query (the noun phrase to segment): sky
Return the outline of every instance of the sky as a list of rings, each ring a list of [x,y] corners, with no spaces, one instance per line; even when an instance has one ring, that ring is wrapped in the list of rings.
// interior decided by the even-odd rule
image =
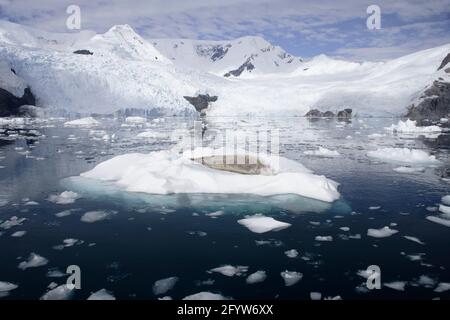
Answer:
[[[279,45],[292,54],[307,58],[323,53],[331,56],[357,60],[382,60],[394,58],[420,50],[450,43],[450,0],[321,0],[126,0],[0,0],[0,19],[6,20],[53,32],[77,32],[66,29],[66,21],[69,16],[66,11],[69,5],[78,5],[81,10],[81,28],[105,33],[114,24],[130,24],[143,38],[187,38],[207,40],[227,40],[250,35],[263,37],[274,45]],[[367,13],[367,9],[371,4],[380,8],[380,29],[368,29],[366,22],[373,12]]]

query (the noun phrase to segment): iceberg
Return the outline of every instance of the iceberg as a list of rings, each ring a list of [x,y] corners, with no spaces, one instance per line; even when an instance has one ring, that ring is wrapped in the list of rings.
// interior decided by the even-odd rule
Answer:
[[[223,156],[228,154],[222,149],[198,148],[192,151],[179,152],[175,149],[159,151],[146,154],[135,153],[120,155],[99,164],[91,170],[81,174],[81,177],[111,183],[128,192],[155,194],[193,193],[202,194],[253,194],[264,196],[287,194],[293,194],[326,202],[333,202],[339,198],[338,183],[323,176],[316,175],[299,163],[285,158],[274,155],[250,154],[249,158],[258,159],[255,164],[225,164],[216,162],[217,158],[223,160]]]
[[[244,219],[238,220],[238,223],[246,227],[251,231],[255,233],[263,233],[271,231],[279,231],[287,228],[291,226],[291,224],[275,220],[271,217],[267,217],[260,214],[256,214],[252,216],[248,216]]]
[[[397,125],[394,124],[389,127],[386,127],[385,130],[390,131],[388,132],[407,134],[420,134],[425,135],[434,134],[442,132],[442,128],[438,126],[432,125],[434,126],[417,126],[416,121],[414,121],[407,119],[406,121],[402,121],[400,120]]]

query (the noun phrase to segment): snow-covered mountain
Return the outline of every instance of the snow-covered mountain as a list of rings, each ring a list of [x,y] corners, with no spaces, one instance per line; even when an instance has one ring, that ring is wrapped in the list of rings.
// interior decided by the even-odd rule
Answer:
[[[37,105],[49,110],[62,109],[72,112],[87,113],[112,113],[121,109],[145,109],[164,114],[195,114],[195,109],[183,96],[195,97],[199,94],[208,94],[215,97],[206,111],[209,116],[232,115],[239,117],[246,115],[304,115],[311,109],[336,111],[351,107],[356,115],[405,115],[408,107],[423,95],[424,90],[437,80],[444,83],[450,82],[448,67],[440,67],[450,50],[450,44],[418,52],[386,62],[367,62],[361,63],[339,60],[323,55],[304,61],[289,54],[258,37],[246,37],[231,41],[218,42],[187,40],[144,40],[129,25],[115,26],[102,35],[87,31],[78,33],[56,34],[41,31],[0,20],[0,60],[6,69],[10,68],[21,81],[20,91],[27,85],[37,99]],[[18,80],[9,74],[0,76],[3,89],[8,88],[6,82]]]
[[[188,68],[192,68],[206,72],[210,72],[219,76],[232,77],[248,77],[251,75],[292,72],[301,65],[302,59],[291,55],[278,46],[274,46],[262,38],[254,36],[249,36],[230,41],[209,41],[182,39],[159,39],[151,40],[151,43],[163,54],[176,64]]]

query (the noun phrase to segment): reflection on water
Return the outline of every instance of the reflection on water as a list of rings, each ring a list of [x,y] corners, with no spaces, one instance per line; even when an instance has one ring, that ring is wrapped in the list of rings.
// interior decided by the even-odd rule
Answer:
[[[389,134],[383,129],[398,120],[392,119],[356,119],[348,123],[323,120],[312,123],[303,118],[253,119],[209,118],[204,125],[207,130],[268,130],[276,128],[280,133],[280,153],[285,157],[299,161],[307,167],[340,183],[341,200],[331,204],[292,195],[271,196],[200,194],[153,195],[125,192],[104,182],[80,180],[79,174],[116,155],[133,152],[149,152],[173,147],[176,142],[170,140],[173,129],[193,131],[193,119],[174,118],[163,121],[150,121],[146,126],[125,124],[121,120],[103,119],[101,127],[80,129],[63,127],[64,120],[39,121],[26,124],[24,128],[4,128],[0,130],[0,225],[14,216],[27,219],[20,225],[0,229],[0,280],[17,284],[18,288],[3,295],[3,299],[37,299],[44,294],[51,283],[64,284],[65,277],[53,277],[64,272],[68,265],[77,264],[83,269],[82,289],[73,294],[75,299],[86,299],[90,293],[105,288],[121,299],[156,299],[151,288],[156,280],[176,276],[180,279],[172,290],[164,294],[177,299],[201,291],[208,291],[239,299],[264,298],[309,299],[310,292],[321,292],[323,296],[340,296],[345,299],[402,298],[449,298],[449,292],[433,292],[439,282],[450,282],[450,258],[448,254],[449,228],[424,219],[429,215],[435,215],[442,196],[450,193],[450,184],[444,180],[449,164],[448,133],[434,139]],[[414,174],[403,174],[392,170],[402,164],[379,161],[367,157],[367,152],[381,147],[403,147],[423,149],[437,156],[442,165]],[[361,285],[366,281],[356,273],[375,263],[381,267],[383,282],[404,281],[406,291],[397,291],[390,288],[368,292]],[[280,231],[258,234],[237,223],[238,219],[259,213],[292,225]],[[249,266],[247,275],[261,269],[267,272],[267,278],[264,282],[252,285],[247,284],[244,276],[228,277],[206,271],[224,264]],[[49,196],[67,190],[75,191],[82,197],[71,204],[58,204],[48,201]],[[21,270],[16,266],[34,252],[48,259],[47,265]],[[305,276],[297,285],[286,287],[280,273],[285,270],[301,272]],[[366,236],[369,228],[379,229],[387,226],[400,232],[390,237],[379,239]],[[305,155],[305,151],[316,150],[319,146],[338,151],[341,156],[333,158]],[[108,212],[106,219],[92,223],[82,222],[81,217],[88,211]],[[138,138],[138,133],[149,131],[159,133],[153,138]],[[295,258],[289,258],[284,252],[295,248],[300,254]],[[60,245],[67,239],[76,239],[71,246]],[[330,242],[316,241],[317,237],[332,237]],[[27,231],[21,237],[11,236],[18,231]],[[418,238],[422,244],[409,240],[404,236]]]

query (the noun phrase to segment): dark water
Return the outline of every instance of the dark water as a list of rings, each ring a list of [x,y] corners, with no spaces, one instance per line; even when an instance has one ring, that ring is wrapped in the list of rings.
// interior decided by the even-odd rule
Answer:
[[[439,293],[433,291],[440,282],[450,282],[450,228],[425,220],[426,216],[438,214],[425,209],[439,205],[441,197],[450,193],[450,183],[440,178],[449,164],[449,146],[434,138],[388,135],[370,140],[367,135],[374,133],[385,134],[383,128],[399,120],[383,119],[366,119],[345,124],[329,121],[310,122],[301,118],[268,120],[263,118],[236,122],[220,119],[211,119],[208,128],[280,128],[280,151],[283,156],[300,161],[307,167],[340,183],[341,200],[333,204],[292,196],[261,197],[248,195],[178,195],[156,196],[121,192],[100,184],[83,186],[68,177],[76,176],[115,155],[133,152],[147,152],[169,148],[173,144],[167,139],[137,139],[135,134],[145,130],[140,127],[122,127],[120,122],[104,119],[98,133],[87,129],[64,128],[62,121],[39,122],[25,125],[38,131],[9,129],[3,132],[0,147],[0,222],[15,216],[26,219],[22,225],[0,230],[0,281],[16,283],[18,287],[2,299],[39,299],[46,291],[50,283],[65,284],[65,277],[47,277],[48,270],[65,271],[68,265],[78,265],[82,272],[82,288],[74,292],[73,299],[85,299],[93,292],[105,288],[118,299],[156,299],[151,287],[156,280],[176,275],[179,279],[174,288],[163,295],[178,299],[202,291],[214,292],[236,299],[310,299],[310,292],[321,292],[323,297],[339,296],[345,299],[415,299],[450,298],[450,291]],[[424,149],[436,155],[442,164],[417,174],[403,174],[392,171],[400,165],[367,158],[367,151],[386,146]],[[256,234],[236,222],[257,212],[293,225],[281,231]],[[377,264],[381,269],[381,282],[406,281],[405,291],[399,291],[386,287],[379,290],[363,290],[366,280],[356,272]],[[153,124],[151,129],[160,132],[170,132],[173,128],[192,127],[191,119],[171,119]],[[247,275],[230,277],[206,271],[223,265],[248,266]],[[59,205],[47,200],[49,196],[67,190],[77,191],[82,197],[71,204]],[[21,270],[17,265],[34,252],[48,259],[47,265]],[[319,146],[339,151],[340,158],[307,157],[303,152]],[[366,235],[369,228],[381,228],[389,225],[400,232],[390,237],[377,239]],[[80,218],[86,211],[103,210],[110,213],[108,219],[92,223],[81,222]],[[301,272],[304,277],[296,284],[287,288],[279,273],[286,270]],[[246,276],[258,270],[265,270],[268,278],[263,282],[250,285],[245,282]],[[73,246],[62,249],[54,248],[69,238],[81,240]],[[295,248],[299,253],[298,258],[288,258],[284,252]],[[315,236],[333,236],[332,242],[316,242]],[[221,209],[225,213],[215,219],[204,215]],[[55,214],[65,210],[73,210],[69,216],[59,218]],[[408,240],[404,236],[418,237],[425,245]],[[23,237],[10,237],[15,231],[27,231]],[[116,135],[113,141],[103,138],[104,134]],[[421,260],[411,261],[408,255],[419,255]],[[349,227],[350,231],[342,231],[340,227]],[[200,283],[210,278],[209,284]]]

